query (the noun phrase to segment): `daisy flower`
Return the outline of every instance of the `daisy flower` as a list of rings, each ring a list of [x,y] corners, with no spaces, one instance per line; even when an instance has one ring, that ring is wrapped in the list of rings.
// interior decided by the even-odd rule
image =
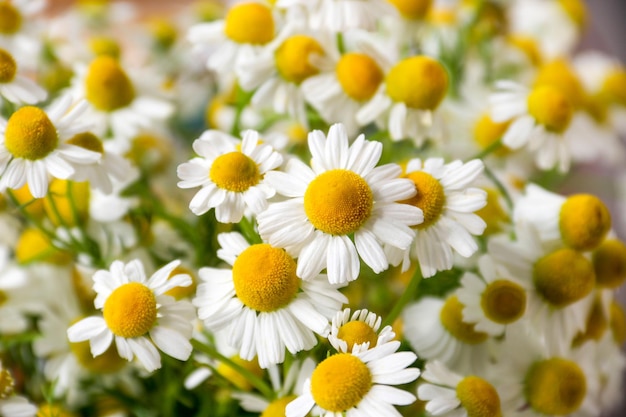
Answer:
[[[103,316],[92,316],[79,321],[67,330],[68,339],[74,343],[89,340],[92,354],[95,358],[108,350],[114,340],[119,355],[130,362],[135,356],[147,371],[151,372],[161,367],[161,360],[157,348],[176,359],[185,360],[191,355],[192,347],[189,341],[193,331],[192,321],[195,316],[193,306],[184,300],[177,301],[171,297],[164,295],[168,290],[180,286],[190,285],[192,281],[188,275],[176,275],[170,278],[171,273],[181,262],[173,261],[158,270],[147,280],[143,265],[138,259],[125,264],[120,261],[114,261],[109,270],[98,270],[94,276],[94,289],[97,294],[93,305],[103,312]]]
[[[27,183],[34,198],[44,197],[48,189],[49,175],[57,178],[66,179],[74,174],[76,165],[93,163],[100,158],[101,154],[70,144],[65,141],[74,134],[85,130],[86,126],[77,121],[85,109],[86,103],[82,101],[72,107],[72,98],[66,95],[54,103],[48,111],[32,106],[21,107],[11,115],[8,122],[0,118],[0,188],[18,189]]]
[[[451,269],[453,264],[453,250],[465,258],[470,257],[478,250],[478,246],[472,235],[481,235],[487,225],[475,212],[487,205],[487,194],[483,189],[471,187],[482,173],[484,166],[481,160],[474,160],[464,163],[458,160],[447,164],[440,158],[430,158],[423,162],[419,159],[413,159],[408,162],[404,176],[412,181],[416,192],[416,196],[403,202],[420,208],[424,215],[424,221],[413,228],[417,233],[411,248],[403,253],[392,247],[386,249],[395,264],[404,257],[403,271],[408,268],[410,258],[417,259],[423,276],[427,278],[433,276],[436,272]]]
[[[383,249],[383,243],[406,251],[415,235],[409,226],[423,222],[422,212],[419,208],[396,202],[410,198],[415,194],[415,188],[410,181],[400,178],[401,168],[393,163],[376,167],[382,153],[382,143],[366,141],[362,134],[349,146],[346,131],[340,123],[330,127],[327,139],[321,131],[312,131],[307,138],[312,157],[311,168],[295,158],[289,161],[285,172],[269,172],[265,179],[281,194],[289,198],[285,201],[274,203],[257,217],[259,233],[272,245],[285,248],[298,256],[297,275],[305,280],[309,280],[326,268],[330,283],[345,283],[356,279],[360,271],[359,256],[376,274],[386,269],[389,263]]]
[[[19,54],[20,60],[28,61],[28,68],[34,68],[39,61],[38,55],[41,45],[41,36],[38,32],[38,28],[35,22],[35,16],[43,10],[47,4],[47,0],[2,0],[0,3],[0,48],[7,50],[14,54]]]
[[[24,75],[21,72],[14,57],[6,50],[0,48],[0,97],[17,104],[33,104],[46,99],[47,94],[46,90]]]
[[[390,386],[408,383],[418,378],[420,373],[419,369],[409,367],[418,357],[412,352],[396,352],[400,345],[400,341],[393,341],[356,353],[339,353],[328,357],[318,364],[310,378],[305,381],[302,394],[286,406],[286,417],[304,417],[316,405],[312,414],[327,417],[337,417],[345,414],[356,417],[364,417],[373,415],[390,416],[402,416],[393,405],[407,405],[415,402],[415,396],[409,392]]]
[[[186,188],[202,187],[189,202],[189,207],[194,214],[201,215],[214,207],[217,220],[223,223],[235,223],[240,221],[246,209],[256,214],[266,209],[268,200],[275,194],[275,189],[266,182],[265,175],[282,165],[282,156],[269,145],[260,142],[258,131],[248,130],[243,132],[241,141],[217,130],[207,130],[192,144],[194,151],[200,156],[178,166],[177,172],[180,180],[177,187]]]
[[[394,338],[395,334],[389,325],[380,330],[382,318],[374,313],[370,312],[366,309],[357,310],[350,316],[351,308],[347,308],[342,311],[337,312],[331,323],[331,332],[328,336],[328,340],[337,351],[344,353],[365,350],[386,343]]]
[[[250,360],[257,356],[262,369],[284,361],[285,349],[294,354],[300,351],[310,349],[317,344],[316,333],[325,337],[330,332],[329,319],[348,300],[322,274],[308,281],[301,281],[296,272],[296,261],[282,249],[265,243],[249,245],[241,234],[232,232],[218,235],[221,248],[217,256],[232,265],[232,269],[200,268],[199,275],[201,280],[194,303],[198,308],[198,316],[209,330],[223,330],[229,335],[228,344],[237,349],[242,359]]]
[[[0,362],[0,391],[2,395],[0,399],[0,416],[5,417],[35,417],[37,411],[37,407],[29,402],[27,399],[22,396],[15,394],[15,380],[9,371],[3,367]]]

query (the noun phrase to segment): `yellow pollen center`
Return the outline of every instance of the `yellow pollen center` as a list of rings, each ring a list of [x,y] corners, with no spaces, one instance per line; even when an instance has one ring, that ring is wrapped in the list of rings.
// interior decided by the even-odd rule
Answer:
[[[412,20],[419,20],[424,18],[427,14],[431,8],[433,0],[387,0],[392,4],[393,4],[403,17]]]
[[[133,85],[129,78],[116,59],[107,55],[101,55],[94,59],[90,64],[85,81],[86,94],[86,99],[97,109],[104,112],[111,112],[129,105],[135,99],[135,93]]]
[[[601,89],[601,93],[608,103],[613,104],[617,104],[622,106],[626,106],[626,71],[623,67],[618,69],[612,70],[604,79]]]
[[[104,152],[104,148],[102,143],[100,139],[91,132],[84,132],[75,135],[66,142],[66,143],[74,145],[89,150],[103,154]]]
[[[66,410],[59,405],[51,404],[42,404],[39,408],[35,417],[76,417],[76,415]]]
[[[50,182],[49,191],[43,201],[45,212],[52,223],[56,226],[62,225],[72,227],[85,223],[89,214],[90,187],[88,182],[76,182],[69,180],[54,179]]]
[[[214,161],[210,169],[209,176],[212,181],[220,188],[233,192],[242,192],[259,183],[261,176],[256,162],[246,155],[240,152],[235,151],[221,155]]]
[[[239,389],[244,391],[248,391],[252,390],[253,386],[249,380],[238,371],[225,362],[220,362],[217,368],[217,372]],[[245,369],[257,377],[262,378],[264,370],[259,366],[257,359],[248,361],[243,359],[239,356],[235,355],[236,356],[230,357],[231,361]]]
[[[5,83],[11,82],[14,78],[17,71],[17,65],[12,55],[6,51],[0,48],[0,84]]]
[[[5,145],[8,151],[16,158],[22,158],[30,160],[34,160],[43,159],[56,148],[58,141],[58,135],[55,127],[44,111],[36,107],[30,106],[24,106],[12,114],[7,123],[5,131]]]
[[[275,400],[269,404],[265,410],[261,413],[260,417],[283,417],[286,415],[285,411],[287,404],[294,400],[297,397],[294,395],[289,395]]]
[[[560,91],[574,108],[575,109],[579,108],[583,102],[585,93],[582,84],[580,80],[571,67],[565,60],[559,59],[550,62],[540,67],[539,71],[535,79],[533,87],[536,88],[543,86],[550,86]]]
[[[558,4],[564,9],[567,14],[572,20],[579,28],[583,28],[585,26],[587,19],[587,10],[583,0],[558,0]]]
[[[610,326],[615,342],[621,347],[626,341],[626,313],[621,305],[617,302],[613,301],[610,308]]]
[[[572,361],[559,358],[553,358],[533,363],[525,377],[525,396],[531,407],[539,413],[549,415],[568,415],[578,410],[584,399],[587,391],[587,385],[585,375],[577,364]]]
[[[12,5],[10,1],[4,1],[0,3],[0,34],[7,35],[12,35],[16,33],[20,30],[22,23],[22,15],[16,7]]]
[[[424,222],[414,227],[420,229],[424,229],[435,223],[439,218],[443,212],[445,203],[445,195],[443,187],[439,181],[430,174],[423,171],[415,171],[404,175],[413,182],[417,192],[415,196],[400,203],[412,205],[421,209],[424,217]]]
[[[325,233],[333,235],[345,235],[356,231],[365,223],[370,216],[373,206],[373,194],[367,182],[359,175],[351,171],[340,169],[325,171],[310,182],[304,196],[304,209],[309,220],[315,228]]]
[[[448,75],[445,69],[440,62],[432,58],[425,56],[414,56],[403,60],[396,64],[389,72],[386,77],[386,87],[388,96],[396,102],[401,102],[410,108],[422,110],[435,110],[445,96],[448,89]]]
[[[120,55],[120,45],[115,39],[107,37],[94,37],[89,40],[89,46],[91,50],[96,56],[105,55],[109,56],[115,59],[119,59]]]
[[[536,289],[546,302],[557,308],[565,307],[583,298],[591,292],[595,284],[595,276],[591,262],[580,253],[572,249],[564,248],[551,253],[541,258],[535,263],[533,273],[533,281]]]
[[[484,189],[487,193],[487,204],[482,208],[474,212],[483,219],[487,226],[483,234],[485,236],[500,232],[508,221],[509,217],[506,211],[500,201],[502,196],[498,190],[491,188]]]
[[[383,71],[373,58],[365,54],[359,53],[347,53],[342,56],[335,69],[338,80],[345,93],[354,100],[359,101],[364,101],[370,99],[374,94],[383,80],[384,76]]]
[[[566,245],[578,250],[591,250],[597,247],[605,237],[611,226],[611,217],[607,208],[601,200],[593,195],[585,194],[577,194],[567,198],[560,211],[559,218],[559,226],[561,234]]]
[[[169,279],[174,276],[180,274],[185,274],[190,276],[192,280],[192,284],[186,287],[176,287],[168,290],[165,294],[173,297],[179,300],[185,298],[190,298],[195,294],[197,286],[198,281],[196,276],[191,270],[183,266],[179,266],[174,269],[170,275]]]
[[[507,41],[523,53],[524,53],[532,65],[537,66],[541,65],[542,59],[542,55],[540,51],[536,41],[532,37],[519,35],[511,35],[507,37]]]
[[[267,43],[273,39],[274,35],[274,21],[271,10],[267,7],[258,3],[243,3],[234,6],[230,9],[225,19],[225,32],[226,36],[235,42],[262,45]]]
[[[357,357],[347,353],[340,353],[331,356],[322,361],[315,369],[311,377],[311,393],[316,403],[325,410],[337,413],[348,410],[357,405],[369,391],[372,385],[372,376],[368,367]]]
[[[10,396],[14,393],[14,389],[15,383],[13,378],[9,371],[5,369],[0,369],[0,399],[4,399]]]
[[[89,341],[83,341],[85,342],[71,343],[70,341],[70,348],[80,365],[91,372],[101,374],[115,373],[124,367],[127,363],[127,361],[120,357],[114,343],[102,354],[96,357],[92,356],[90,349]]]
[[[24,230],[20,236],[16,245],[15,254],[16,260],[21,264],[27,264],[33,262],[46,262],[58,265],[64,265],[69,263],[73,259],[68,252],[62,251],[54,246],[47,235],[42,231],[35,227],[31,227]]]
[[[275,311],[289,304],[297,294],[299,287],[299,279],[296,275],[296,262],[282,249],[273,247],[268,244],[257,244],[251,246],[242,252],[236,259],[232,270],[234,287],[237,297],[248,307],[256,311],[265,312]]]
[[[347,344],[348,351],[351,351],[354,345],[369,342],[369,348],[376,346],[378,338],[376,332],[367,323],[360,321],[351,321],[341,326],[338,330],[337,337],[341,340],[345,341]]]
[[[592,261],[596,277],[596,282],[598,286],[609,288],[618,288],[626,279],[626,245],[622,242],[616,239],[610,239],[602,242],[598,248],[592,253]]]
[[[573,345],[577,346],[589,340],[599,341],[602,337],[607,329],[609,324],[609,318],[605,316],[603,307],[600,301],[596,299],[588,315],[586,324],[585,331],[578,334],[573,341]]]
[[[456,388],[456,394],[466,412],[468,417],[501,417],[502,415],[499,396],[495,388],[489,383],[481,378],[474,376],[469,376],[460,381]]]
[[[275,60],[277,69],[280,75],[286,80],[295,84],[299,84],[307,78],[318,73],[319,69],[311,63],[311,58],[315,56],[320,56],[324,54],[324,50],[317,40],[311,37],[304,35],[294,35],[283,42],[278,48],[275,53]]]
[[[506,280],[497,280],[490,283],[485,289],[481,298],[481,306],[487,318],[499,324],[509,324],[516,321],[524,315],[526,307],[526,293],[523,287],[513,282]]]
[[[527,102],[529,114],[534,117],[537,123],[542,125],[549,131],[560,133],[564,132],[569,126],[573,114],[573,110],[572,106],[566,97],[557,89],[549,85],[545,85],[532,90],[528,97]]]
[[[485,149],[492,145],[502,137],[510,125],[510,121],[498,123],[499,122],[494,122],[488,114],[483,114],[474,125],[474,140],[481,148]],[[509,153],[509,149],[504,146],[500,146],[494,153],[499,156],[505,156]]]
[[[126,338],[133,338],[145,335],[154,325],[157,319],[157,308],[156,297],[150,288],[138,282],[130,282],[122,285],[115,289],[109,296],[105,302],[103,311],[103,315],[108,327],[115,335]]]
[[[159,48],[166,49],[170,48],[175,42],[178,36],[178,32],[176,26],[170,20],[166,19],[156,19],[151,22],[150,29],[153,36],[156,44]]]
[[[474,330],[475,323],[467,323],[463,321],[462,311],[464,307],[462,303],[458,300],[457,296],[450,296],[446,301],[440,313],[440,319],[443,325],[452,336],[465,343],[474,345],[484,342],[489,336],[485,333]]]

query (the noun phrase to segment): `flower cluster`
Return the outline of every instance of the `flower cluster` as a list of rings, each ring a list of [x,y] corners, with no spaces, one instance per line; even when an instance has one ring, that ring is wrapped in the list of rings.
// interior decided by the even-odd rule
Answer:
[[[63,11],[45,9],[56,2],[41,0],[0,0],[0,417],[149,416],[304,416],[595,417],[620,407],[624,390],[626,313],[615,294],[626,279],[626,247],[618,200],[602,194],[625,178],[626,68],[610,55],[577,49],[588,19],[583,0],[242,0],[226,5],[208,0],[193,3],[153,2],[172,13],[157,14],[132,3],[82,0]],[[603,188],[580,183],[600,171]]]

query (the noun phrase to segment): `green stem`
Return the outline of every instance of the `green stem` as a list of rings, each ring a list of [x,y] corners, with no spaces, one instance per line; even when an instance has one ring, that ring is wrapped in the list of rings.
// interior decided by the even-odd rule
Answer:
[[[469,158],[469,160],[478,159],[482,159],[486,157],[499,149],[503,146],[501,138],[499,138],[499,139],[490,144],[485,148],[475,155]]]
[[[484,164],[484,172],[487,177],[491,180],[505,200],[508,208],[512,211],[514,205],[511,196],[502,183],[490,169]]]
[[[414,273],[407,287],[392,309],[390,313],[386,317],[382,324],[383,328],[388,325],[392,325],[393,323],[400,314],[408,302],[412,300],[416,293],[420,283],[423,277],[422,276],[420,267],[417,265]]]
[[[339,54],[343,54],[346,52],[344,38],[343,39],[343,34],[341,31],[336,33],[336,39],[338,51],[341,53]]]
[[[247,217],[243,216],[241,220],[238,225],[242,233],[248,242],[252,244],[257,244],[262,243],[262,240],[256,231],[253,224]]]

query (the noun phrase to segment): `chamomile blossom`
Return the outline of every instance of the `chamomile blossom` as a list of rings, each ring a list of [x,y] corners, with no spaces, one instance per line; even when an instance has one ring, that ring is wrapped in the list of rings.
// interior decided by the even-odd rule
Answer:
[[[289,198],[285,201],[273,203],[257,217],[259,232],[272,245],[284,248],[298,256],[297,275],[308,281],[326,268],[330,283],[344,283],[357,279],[360,270],[359,257],[377,273],[387,269],[389,262],[383,250],[383,244],[405,250],[412,244],[414,233],[409,226],[421,223],[423,218],[421,209],[397,201],[409,199],[415,194],[415,188],[410,181],[400,178],[401,168],[393,163],[376,167],[381,156],[382,143],[366,141],[362,134],[349,146],[346,131],[340,123],[330,127],[328,138],[320,131],[312,131],[307,138],[312,157],[311,168],[296,158],[289,161],[284,172],[269,172],[265,179],[281,194]]]
[[[31,68],[35,66],[38,61],[37,53],[39,53],[41,44],[40,35],[38,32],[38,27],[35,21],[36,16],[44,9],[47,4],[47,0],[2,0],[0,3],[0,48],[4,49],[14,54],[19,54],[21,59]]]
[[[310,349],[318,343],[315,334],[326,336],[330,330],[329,319],[348,299],[338,291],[337,286],[329,284],[325,275],[319,275],[308,281],[301,280],[296,273],[296,261],[283,249],[264,243],[249,245],[240,233],[219,234],[218,239],[221,246],[218,256],[231,265],[233,269],[200,268],[199,273],[201,280],[194,303],[198,308],[198,316],[209,330],[225,330],[228,334],[228,344],[237,349],[243,359],[250,360],[257,356],[260,366],[264,368],[284,361],[286,349],[292,354]]]
[[[44,100],[47,96],[47,92],[36,83],[23,74],[14,57],[7,51],[0,48],[0,99],[4,98],[9,101],[18,104],[24,103],[27,104],[33,104]]]
[[[190,356],[192,349],[190,342],[193,328],[192,323],[195,313],[190,303],[163,294],[170,289],[191,284],[191,278],[187,275],[179,274],[170,278],[171,272],[179,265],[180,261],[173,261],[156,271],[150,278],[146,278],[143,264],[138,260],[133,260],[125,264],[120,261],[114,261],[109,270],[98,270],[93,277],[96,294],[94,306],[103,312],[103,316],[93,316],[85,318],[71,326],[67,331],[68,339],[73,343],[89,340],[92,355],[96,357],[105,353],[113,341],[120,356],[130,362],[135,356],[149,373],[161,367],[161,359],[157,348],[176,359],[185,360]]]
[[[310,378],[305,381],[303,393],[286,406],[286,417],[305,417],[313,408],[313,414],[326,417],[336,417],[346,415],[356,417],[364,417],[373,415],[402,416],[393,405],[407,405],[415,402],[415,396],[409,392],[392,386],[411,382],[420,375],[420,369],[409,367],[417,358],[413,351],[397,352],[400,345],[400,341],[393,341],[356,353],[339,353],[329,356],[317,365]]]
[[[366,350],[385,343],[393,339],[396,336],[389,324],[380,330],[382,318],[374,313],[370,312],[366,309],[356,310],[351,316],[349,307],[341,311],[337,312],[331,323],[331,331],[328,336],[328,340],[335,349],[340,352],[356,352],[362,350]]]
[[[65,141],[74,134],[87,129],[79,120],[87,104],[83,101],[73,105],[71,97],[66,95],[57,101],[46,111],[34,106],[25,106],[20,108],[11,115],[8,121],[0,119],[0,188],[18,189],[27,183],[33,197],[40,198],[46,195],[50,175],[57,178],[65,179],[74,174],[76,165],[93,163],[100,158],[101,154],[70,144]]]
[[[199,156],[178,166],[177,173],[181,181],[177,183],[180,188],[190,188],[201,187],[189,203],[189,207],[194,214],[201,215],[214,207],[217,220],[224,223],[239,222],[247,209],[256,214],[263,211],[267,206],[267,200],[275,195],[275,190],[265,179],[269,172],[277,168],[282,164],[283,158],[269,144],[261,143],[258,132],[251,130],[243,131],[241,141],[225,133],[215,130],[207,130],[192,145],[194,150]]]
[[[15,380],[9,371],[0,362],[0,391],[2,394],[0,397],[0,416],[5,417],[35,417],[37,411],[37,407],[29,402],[26,398],[15,393]]]

